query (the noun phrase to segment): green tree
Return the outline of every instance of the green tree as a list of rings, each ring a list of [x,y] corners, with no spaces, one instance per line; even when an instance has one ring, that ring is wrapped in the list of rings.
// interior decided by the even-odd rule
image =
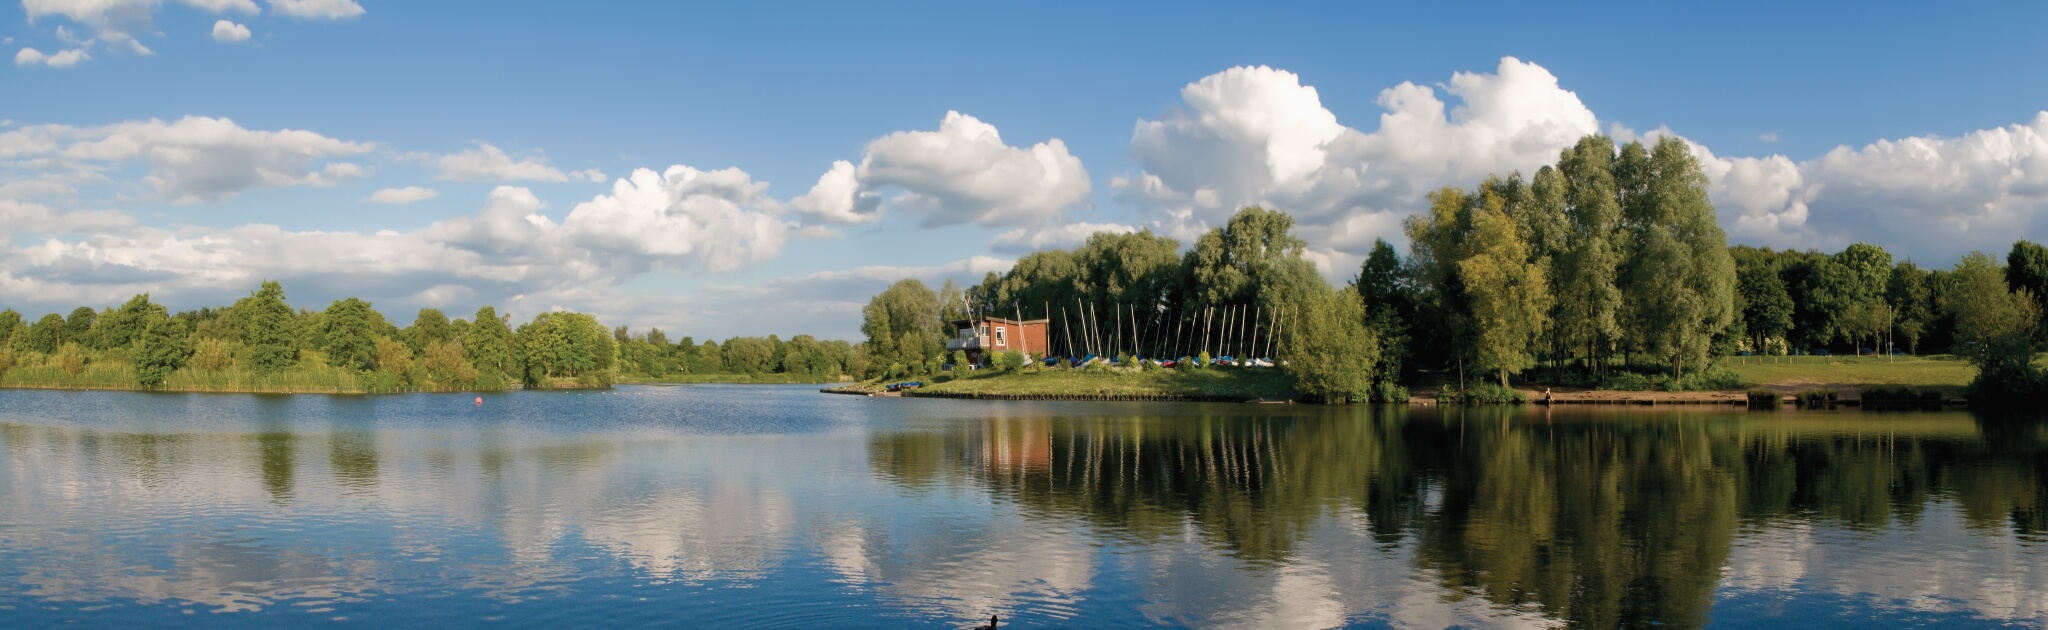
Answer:
[[[2044,312],[2048,312],[2048,248],[2026,240],[2016,241],[2007,257],[2005,272],[2006,280],[2010,288],[2016,291],[2023,290],[2033,297]]]
[[[147,293],[134,296],[120,307],[100,318],[99,331],[94,340],[100,343],[99,349],[127,348],[133,345],[145,330],[158,320],[169,317],[167,311],[160,305],[151,302]]]
[[[722,348],[727,367],[730,372],[744,374],[765,374],[775,372],[773,346],[768,339],[757,337],[735,337],[726,341]]]
[[[1632,234],[1635,247],[1625,261],[1629,317],[1625,317],[1633,344],[1672,367],[1674,380],[1682,378],[1686,366],[1705,366],[1713,340],[1735,320],[1735,266],[1707,193],[1707,180],[1685,141],[1668,136],[1659,140],[1647,157],[1631,164],[1631,156],[1642,151],[1635,142],[1624,148],[1622,163],[1616,166],[1624,217],[1624,230]]]
[[[479,308],[464,340],[464,346],[470,361],[485,378],[500,378],[521,374],[512,346],[514,334],[492,306],[484,306]]]
[[[876,353],[907,365],[921,364],[936,353],[941,339],[947,337],[940,321],[940,307],[937,294],[917,279],[905,279],[892,285],[874,297],[864,309],[862,331]]]
[[[0,310],[0,348],[7,348],[15,335],[22,327],[23,319],[20,313],[12,309]]]
[[[388,376],[392,385],[402,388],[417,386],[414,377],[415,358],[411,348],[404,343],[387,337],[377,337],[374,342],[375,352],[375,371]]]
[[[441,310],[432,308],[422,308],[418,313],[413,324],[405,329],[402,340],[417,353],[423,352],[428,344],[436,341],[443,342],[456,340],[452,324]]]
[[[295,328],[296,316],[285,300],[285,295],[280,283],[266,279],[257,291],[237,302],[231,310],[242,324],[242,341],[250,348],[250,367],[259,374],[273,373],[290,367],[297,360],[298,336]]]
[[[1746,266],[1738,266],[1737,292],[1743,308],[1743,324],[1755,353],[1764,354],[1771,340],[1784,337],[1791,329],[1794,306],[1785,285],[1776,268],[1765,260]]]
[[[374,368],[377,355],[376,340],[387,326],[382,315],[373,309],[370,303],[353,297],[335,301],[325,310],[323,320],[325,345],[321,349],[326,353],[328,365],[349,369],[366,371]]]
[[[1471,306],[1471,316],[1477,333],[1476,364],[1481,369],[1497,373],[1502,387],[1508,386],[1509,374],[1531,367],[1535,363],[1534,345],[1546,328],[1552,299],[1544,267],[1527,263],[1528,245],[1519,238],[1514,221],[1502,212],[1506,200],[1489,191],[1483,195],[1484,208],[1471,217],[1473,230],[1468,244],[1469,254],[1457,263]]]
[[[1928,331],[1934,317],[1932,292],[1927,271],[1921,269],[1909,260],[1895,264],[1888,281],[1887,300],[1895,309],[1892,318],[1892,327],[1897,335],[1904,338],[1909,352],[1917,355],[1917,344]]]
[[[65,337],[68,341],[79,343],[83,346],[91,347],[90,336],[98,317],[98,313],[95,309],[85,306],[80,306],[72,311],[66,320]]]
[[[1290,326],[1281,336],[1281,346],[1287,358],[1286,369],[1297,378],[1296,388],[1308,397],[1332,403],[1368,400],[1380,345],[1364,324],[1366,307],[1355,288],[1347,287],[1341,290],[1325,289],[1309,297],[1299,316],[1290,320]]]
[[[65,323],[63,317],[53,312],[40,318],[26,329],[26,333],[15,338],[14,349],[18,351],[30,351],[45,354],[53,354],[64,341]]]
[[[148,319],[147,326],[137,339],[134,364],[138,385],[146,389],[157,389],[162,387],[168,377],[183,366],[193,353],[186,326],[183,321],[173,318]]]
[[[551,386],[557,377],[589,377],[604,380],[614,366],[615,341],[610,331],[589,314],[558,311],[543,313],[514,331],[514,345],[525,369],[524,380],[530,386]]]
[[[1972,403],[1992,405],[2010,405],[2036,395],[2042,380],[2041,371],[2032,364],[2034,331],[2040,320],[2040,308],[2031,294],[2024,289],[2013,291],[1993,258],[1980,252],[1971,252],[1955,269],[1946,302],[1953,318],[1958,349],[1979,367],[1979,375],[1972,388]]]

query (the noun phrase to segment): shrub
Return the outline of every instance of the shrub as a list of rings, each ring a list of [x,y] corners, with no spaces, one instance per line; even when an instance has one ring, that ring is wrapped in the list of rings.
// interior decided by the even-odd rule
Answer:
[[[1752,390],[1747,393],[1748,406],[1753,409],[1761,409],[1776,408],[1781,400],[1781,396],[1778,392],[1770,390]]]
[[[190,364],[200,371],[215,372],[227,369],[235,363],[235,357],[234,344],[223,340],[212,338],[201,338],[194,344],[195,352]]]
[[[1648,391],[1654,384],[1650,378],[1643,375],[1631,372],[1622,372],[1612,375],[1606,382],[1605,389],[1620,391]]]
[[[1739,375],[1723,366],[1716,365],[1684,375],[1678,381],[1666,384],[1667,391],[1716,391],[1742,389],[1745,385]]]
[[[966,369],[971,365],[967,355],[963,350],[956,350],[951,354],[951,359],[954,370],[962,370]]]
[[[1197,358],[1194,367],[1207,367],[1211,365],[1212,359],[1211,355],[1206,351],[1202,351]]]
[[[1391,381],[1383,381],[1374,385],[1371,391],[1370,400],[1377,403],[1405,403],[1410,401],[1410,394],[1407,388]]]
[[[77,343],[68,343],[63,344],[52,358],[53,363],[67,374],[71,376],[77,376],[83,371],[85,364],[85,358]]]

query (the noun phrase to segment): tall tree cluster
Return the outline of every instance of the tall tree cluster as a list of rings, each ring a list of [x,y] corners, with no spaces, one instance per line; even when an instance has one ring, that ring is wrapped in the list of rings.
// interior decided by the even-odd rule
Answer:
[[[1428,212],[1410,217],[1403,226],[1411,242],[1411,257],[1404,265],[1396,262],[1390,246],[1376,246],[1355,282],[1363,295],[1382,295],[1391,319],[1402,319],[1416,357],[1437,360],[1429,368],[1462,372],[1469,368],[1506,380],[1545,359],[1598,372],[1617,354],[1664,366],[1677,378],[1708,363],[1715,341],[1736,322],[1736,268],[1706,192],[1707,180],[1685,142],[1667,136],[1648,148],[1635,141],[1618,149],[1605,136],[1589,136],[1561,152],[1557,165],[1539,168],[1532,181],[1515,174],[1488,179],[1471,192],[1448,188],[1431,193]]]

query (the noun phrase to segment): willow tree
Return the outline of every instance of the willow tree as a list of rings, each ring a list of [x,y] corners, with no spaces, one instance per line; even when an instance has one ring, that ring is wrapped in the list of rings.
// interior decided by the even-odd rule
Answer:
[[[1356,288],[1347,287],[1340,290],[1323,289],[1306,297],[1301,315],[1291,320],[1296,325],[1284,335],[1281,345],[1288,360],[1286,370],[1296,378],[1296,388],[1305,395],[1328,402],[1364,401],[1368,399],[1380,348],[1372,331],[1365,326],[1365,308]]]
[[[905,279],[894,284],[875,296],[863,310],[864,319],[862,329],[874,354],[886,360],[916,366],[937,355],[943,337],[939,297],[926,285],[917,279]]]
[[[1529,246],[1518,234],[1515,221],[1505,213],[1506,200],[1490,191],[1482,194],[1481,207],[1470,215],[1472,230],[1466,243],[1466,254],[1456,265],[1468,297],[1475,336],[1475,362],[1480,369],[1496,373],[1503,387],[1509,386],[1509,374],[1531,367],[1535,361],[1533,349],[1547,327],[1552,299],[1544,266],[1529,263]]]
[[[1624,320],[1634,346],[1671,366],[1674,379],[1682,378],[1687,365],[1702,366],[1707,362],[1714,337],[1726,330],[1735,318],[1735,266],[1707,193],[1707,180],[1685,142],[1666,135],[1644,156],[1640,144],[1630,143],[1616,169],[1623,215],[1623,229],[1635,244],[1623,264],[1627,300]]]
[[[1564,183],[1565,210],[1569,227],[1561,253],[1553,261],[1559,341],[1568,348],[1568,353],[1586,360],[1589,366],[1598,366],[1609,341],[1621,334],[1619,315],[1622,299],[1617,282],[1621,249],[1616,242],[1620,213],[1613,170],[1614,144],[1605,136],[1586,136],[1560,153],[1557,170]]]

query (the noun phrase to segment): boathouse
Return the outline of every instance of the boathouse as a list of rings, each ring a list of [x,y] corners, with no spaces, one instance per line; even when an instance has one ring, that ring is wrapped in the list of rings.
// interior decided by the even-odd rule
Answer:
[[[956,330],[955,337],[947,340],[945,346],[947,351],[966,351],[970,362],[977,364],[985,364],[984,356],[989,352],[1020,351],[1032,357],[1043,357],[1048,351],[1047,344],[1049,319],[1017,320],[995,317],[984,317],[977,320],[958,320],[952,323]]]

